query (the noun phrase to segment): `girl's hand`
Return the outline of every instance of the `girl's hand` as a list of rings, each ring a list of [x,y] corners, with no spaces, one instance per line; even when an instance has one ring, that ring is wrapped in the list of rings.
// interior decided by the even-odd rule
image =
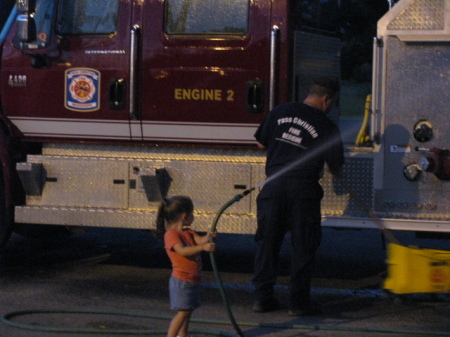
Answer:
[[[216,232],[213,233],[209,232],[204,235],[201,236],[197,234],[195,234],[194,239],[197,245],[203,245],[208,242],[211,241],[211,237],[215,237],[216,236]]]
[[[209,240],[210,237],[215,237],[213,238],[217,237],[217,231],[213,232],[208,232],[206,235],[206,236]]]
[[[212,252],[215,251],[216,244],[214,243],[205,243],[203,246],[203,250],[208,252]]]

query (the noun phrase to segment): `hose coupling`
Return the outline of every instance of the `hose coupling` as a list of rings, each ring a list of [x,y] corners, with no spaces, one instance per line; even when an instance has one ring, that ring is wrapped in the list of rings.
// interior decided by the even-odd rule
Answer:
[[[256,187],[251,187],[253,188],[248,189],[241,193],[235,196],[237,197],[236,201],[238,201],[246,196],[256,189]]]

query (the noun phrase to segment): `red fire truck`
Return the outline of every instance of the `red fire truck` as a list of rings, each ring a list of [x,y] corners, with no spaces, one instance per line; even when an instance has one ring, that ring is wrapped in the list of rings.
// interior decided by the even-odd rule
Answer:
[[[196,230],[208,230],[217,210],[231,197],[264,181],[265,152],[257,149],[253,135],[257,126],[275,104],[303,98],[311,78],[321,75],[339,77],[339,40],[335,35],[339,1],[202,0],[96,0],[18,0],[0,34],[0,107],[1,111],[0,146],[1,175],[0,196],[0,241],[6,241],[9,231],[43,225],[111,227],[153,229],[156,210],[163,195],[190,194],[196,206]],[[420,36],[423,27],[398,29],[392,38],[387,24],[374,49],[374,106],[368,126],[370,142],[358,147],[353,140],[346,148],[345,185],[339,185],[326,171],[322,179],[326,193],[323,203],[324,226],[372,228],[376,226],[365,210],[372,209],[388,228],[427,231],[450,231],[448,166],[448,120],[441,117],[448,95],[444,89],[449,77],[443,59],[429,58],[424,69],[416,67],[406,75],[415,79],[401,78],[406,69],[399,71],[402,58],[408,59],[409,47],[421,54],[423,47],[444,54],[448,49],[447,43],[404,42],[400,35],[414,28]],[[221,219],[220,232],[252,234],[255,230],[256,192],[228,209]],[[427,1],[402,1],[387,14],[393,20],[409,22],[412,18],[398,12],[397,8],[427,7]],[[406,48],[395,65],[387,64],[388,43],[393,39]],[[431,68],[433,59],[443,64],[440,70],[432,70],[440,82],[436,88],[431,76],[425,81],[416,81]],[[433,99],[424,98],[421,106],[416,101],[420,94],[406,89],[414,84],[433,93]],[[345,121],[341,121],[344,138],[347,134]],[[400,93],[394,91],[401,83],[404,87]]]

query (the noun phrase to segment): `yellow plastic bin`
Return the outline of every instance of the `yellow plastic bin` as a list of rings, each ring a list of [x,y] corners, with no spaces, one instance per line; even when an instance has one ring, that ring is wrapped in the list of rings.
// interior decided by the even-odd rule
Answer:
[[[387,264],[388,262],[387,273],[387,277],[384,283],[384,289],[396,294],[417,293],[447,293],[450,289],[450,252],[446,251],[430,249],[423,249],[415,247],[407,247],[389,242],[388,247]]]

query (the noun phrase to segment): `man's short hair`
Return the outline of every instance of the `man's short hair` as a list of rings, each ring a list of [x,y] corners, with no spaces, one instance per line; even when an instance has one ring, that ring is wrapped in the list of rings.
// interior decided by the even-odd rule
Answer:
[[[315,79],[311,87],[310,88],[309,94],[312,95],[324,96],[326,95],[330,97],[331,99],[335,99],[338,95],[340,90],[339,82],[333,80],[329,78],[323,77],[321,78]]]

